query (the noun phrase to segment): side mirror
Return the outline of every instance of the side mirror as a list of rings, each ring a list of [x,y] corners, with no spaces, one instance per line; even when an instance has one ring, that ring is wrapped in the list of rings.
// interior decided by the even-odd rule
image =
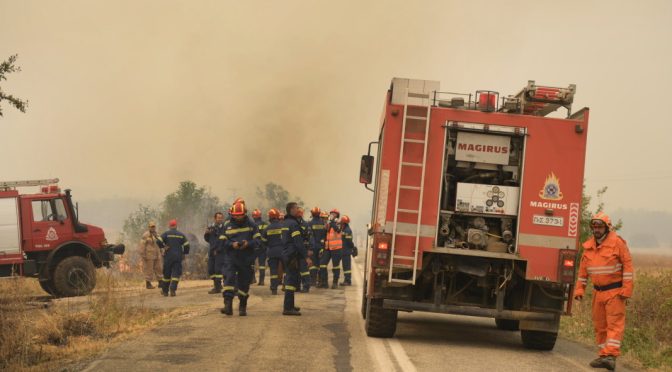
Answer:
[[[372,183],[373,173],[374,157],[370,155],[363,155],[361,159],[360,172],[359,182],[367,185]]]

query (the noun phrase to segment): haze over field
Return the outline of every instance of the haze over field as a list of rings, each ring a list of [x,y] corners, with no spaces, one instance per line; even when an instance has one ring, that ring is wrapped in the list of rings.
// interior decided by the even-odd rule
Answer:
[[[386,89],[393,76],[439,80],[443,90],[462,92],[490,89],[513,95],[532,78],[541,84],[564,86],[577,83],[576,109],[588,105],[592,110],[586,173],[588,191],[610,186],[605,201],[610,211],[622,211],[627,235],[651,234],[661,247],[672,247],[668,224],[672,219],[672,203],[666,198],[672,186],[669,140],[672,134],[668,110],[672,80],[672,43],[659,41],[672,39],[672,3],[662,0],[645,3],[602,1],[566,1],[550,10],[545,2],[448,1],[444,2],[370,1],[313,2],[229,1],[119,1],[109,2],[69,1],[53,2],[0,0],[0,60],[17,53],[23,70],[2,83],[3,90],[31,101],[26,115],[7,107],[0,123],[0,180],[60,177],[63,185],[73,189],[91,222],[103,221],[111,227],[120,226],[123,218],[138,201],[156,203],[186,178],[207,186],[220,198],[254,195],[254,187],[270,181],[279,183],[312,206],[337,207],[356,217],[355,223],[364,224],[372,195],[356,182],[360,156],[377,136],[378,119]],[[645,223],[658,215],[655,225]]]

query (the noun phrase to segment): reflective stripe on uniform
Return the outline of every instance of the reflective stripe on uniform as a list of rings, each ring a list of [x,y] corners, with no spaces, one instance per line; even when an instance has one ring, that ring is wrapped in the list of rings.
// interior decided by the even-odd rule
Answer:
[[[346,270],[342,272],[345,274],[350,274],[351,272],[351,270]]]
[[[278,279],[278,275],[271,275],[270,278],[273,279]]]
[[[578,280],[579,281],[586,283],[587,283],[587,278],[583,278],[579,277]]]
[[[232,286],[224,286],[223,289],[225,291],[233,291],[234,289],[234,287]]]
[[[272,229],[266,230],[266,234],[269,235],[278,235],[282,234],[282,229],[280,228],[278,229]]]
[[[179,282],[180,279],[178,278],[171,278],[171,281],[178,282]]]
[[[296,291],[296,287],[288,285],[285,285],[285,290],[288,291]]]
[[[243,227],[245,228],[230,229],[225,232],[228,234],[235,234],[243,232],[247,232],[252,231],[252,228],[250,227]]]
[[[219,238],[219,240],[227,240],[228,238],[224,235],[220,235]]]
[[[249,294],[241,290],[238,290],[238,294],[245,297],[246,296],[250,295]]]
[[[300,275],[303,276],[307,276],[311,274],[308,272],[301,272]]]
[[[223,278],[223,275],[221,274],[216,274],[212,276],[215,278]]]
[[[621,341],[614,339],[607,339],[606,345],[609,346],[615,347],[616,348],[620,348],[621,344]]]
[[[253,236],[253,238],[260,238],[261,236],[261,234],[259,233],[255,233]]]
[[[183,239],[184,237],[180,235],[176,235],[170,234],[168,235],[167,236],[167,237],[172,238],[178,238]]]
[[[300,231],[296,231],[292,233],[291,236],[292,238],[297,236],[301,235],[301,232]]]
[[[633,280],[634,276],[634,273],[628,272],[624,272],[623,275],[623,280]]]
[[[320,268],[327,268],[327,265],[320,265]]]
[[[266,266],[259,266],[259,270],[265,270],[266,268]]]

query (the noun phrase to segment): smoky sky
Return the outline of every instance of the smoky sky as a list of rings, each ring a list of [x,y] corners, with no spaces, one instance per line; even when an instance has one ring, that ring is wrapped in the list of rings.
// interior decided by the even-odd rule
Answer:
[[[627,1],[567,1],[560,4],[536,1],[491,2],[325,1],[61,1],[57,2],[0,0],[0,59],[16,53],[23,71],[1,83],[1,89],[31,101],[26,115],[4,105],[5,117],[0,120],[0,176],[4,180],[58,177],[82,199],[125,197],[156,199],[175,189],[177,182],[190,178],[223,198],[253,195],[255,186],[268,182],[278,182],[310,204],[361,215],[371,207],[371,194],[357,183],[360,156],[377,136],[378,120],[391,77],[439,80],[443,91],[471,92],[486,88],[513,95],[529,81],[556,86],[578,85],[574,108],[591,107],[586,178],[589,192],[609,185],[605,200],[610,208],[641,208],[672,211],[672,203],[664,201],[672,184],[669,143],[672,132],[668,111],[672,81],[672,2],[651,0],[645,6]]]

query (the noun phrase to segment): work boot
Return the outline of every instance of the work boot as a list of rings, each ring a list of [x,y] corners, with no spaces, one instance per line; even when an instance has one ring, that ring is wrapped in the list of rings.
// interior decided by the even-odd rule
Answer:
[[[310,285],[314,287],[317,286],[317,280],[316,276],[311,274],[310,283]]]
[[[345,281],[339,284],[342,286],[350,286],[353,284],[349,281]]]
[[[594,368],[604,368],[608,370],[615,370],[616,364],[616,358],[613,356],[603,356],[605,357],[600,357],[592,361],[591,361],[589,365]]]
[[[158,281],[157,282],[157,289],[158,287],[161,291],[162,289],[162,285],[160,280]]]
[[[271,289],[271,294],[274,295],[278,295],[277,289]]]
[[[294,309],[295,311],[299,311],[302,309],[300,307],[296,307],[295,305]]]
[[[207,292],[209,293],[207,294],[217,294],[221,293],[221,288],[213,287],[215,288],[213,288]]]
[[[240,302],[239,303],[239,316],[245,316],[247,315],[246,308],[248,296],[242,296],[240,297],[239,298]]]
[[[292,316],[299,316],[302,314],[295,308],[288,310],[283,310],[283,315]]]
[[[334,279],[332,283],[331,289],[337,289],[338,287],[338,280],[336,279]]]
[[[168,296],[168,292],[163,290],[161,292],[162,296],[166,297]]]
[[[220,311],[221,313],[229,316],[233,315],[232,304],[233,299],[230,297],[225,297],[224,300],[224,309],[223,307]]]
[[[301,288],[300,292],[303,293],[309,293],[309,287],[307,287],[303,286],[305,287]]]
[[[259,286],[263,286],[265,285],[264,280],[260,280],[257,284]]]
[[[176,291],[174,289],[170,289],[170,295],[171,297],[175,297],[176,295]]]
[[[154,289],[154,288],[151,283],[150,281],[146,281],[146,289]]]

